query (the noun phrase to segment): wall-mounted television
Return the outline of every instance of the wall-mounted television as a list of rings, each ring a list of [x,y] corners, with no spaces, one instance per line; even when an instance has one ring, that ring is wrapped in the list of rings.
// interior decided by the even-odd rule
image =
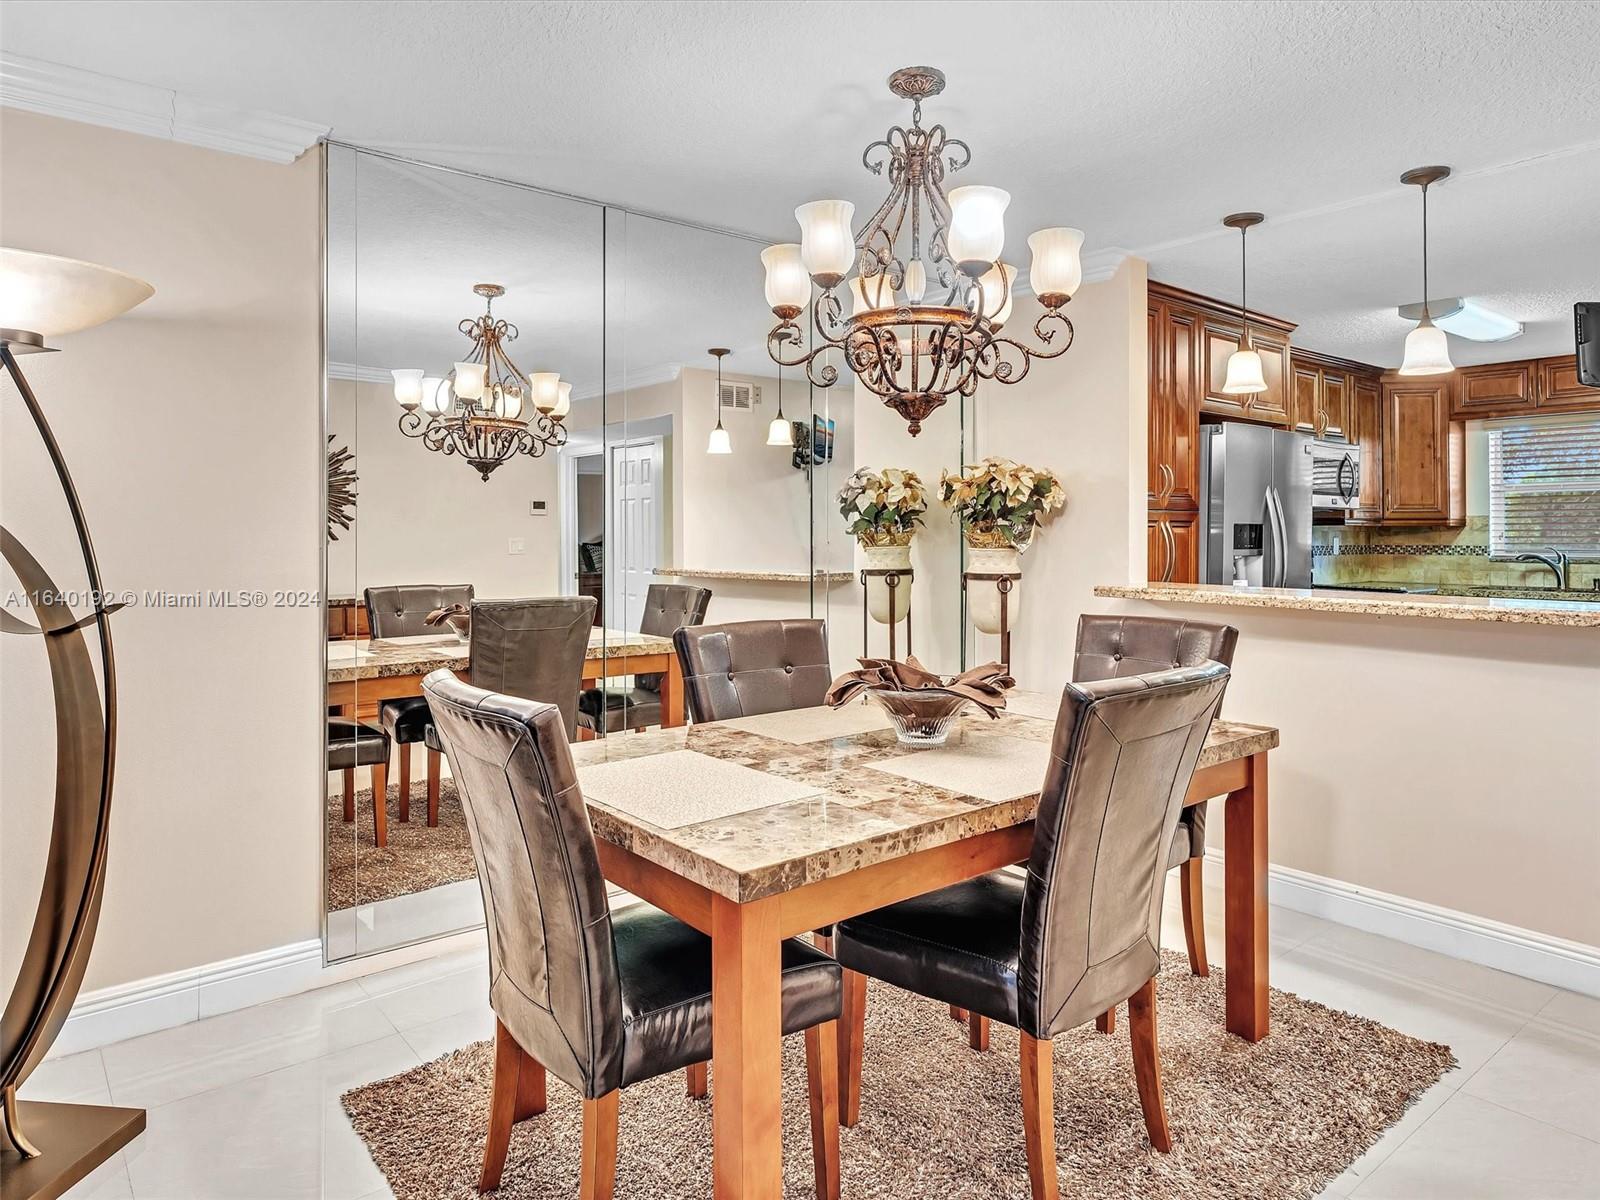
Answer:
[[[1600,388],[1600,301],[1578,302],[1574,310],[1577,366],[1579,381],[1586,386]]]

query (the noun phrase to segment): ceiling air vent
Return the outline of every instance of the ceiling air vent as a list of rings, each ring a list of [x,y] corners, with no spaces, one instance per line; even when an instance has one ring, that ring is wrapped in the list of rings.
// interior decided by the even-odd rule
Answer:
[[[724,381],[721,387],[721,406],[728,409],[748,411],[761,403],[761,386],[745,382]]]

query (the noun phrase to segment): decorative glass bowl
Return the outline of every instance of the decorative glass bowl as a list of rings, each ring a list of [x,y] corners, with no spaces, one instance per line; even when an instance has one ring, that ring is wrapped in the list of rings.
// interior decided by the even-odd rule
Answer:
[[[880,705],[889,716],[901,744],[924,747],[943,746],[962,710],[969,702],[966,698],[936,689],[900,690],[874,688],[867,691],[867,696]]]

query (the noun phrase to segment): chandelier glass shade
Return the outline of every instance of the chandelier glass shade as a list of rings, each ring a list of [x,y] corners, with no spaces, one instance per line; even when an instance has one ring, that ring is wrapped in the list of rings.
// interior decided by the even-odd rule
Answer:
[[[523,373],[504,348],[519,335],[515,325],[493,316],[492,303],[506,291],[498,284],[477,284],[472,291],[485,300],[485,314],[460,321],[459,330],[473,342],[471,352],[444,377],[427,376],[421,369],[393,369],[395,399],[403,410],[398,427],[407,436],[421,440],[427,449],[464,458],[486,482],[493,471],[517,454],[538,458],[550,447],[565,444],[568,434],[561,420],[570,412],[570,384],[562,384],[556,372]]]
[[[837,349],[858,380],[906,420],[914,437],[926,417],[953,396],[972,396],[981,379],[1015,384],[1027,376],[1033,360],[1059,358],[1072,344],[1073,326],[1062,310],[1081,283],[1081,230],[1063,228],[1042,229],[1028,239],[1033,256],[1028,283],[1045,312],[1034,322],[1032,344],[999,334],[1014,310],[1017,268],[1001,261],[1005,240],[1004,217],[1011,195],[998,187],[968,186],[945,191],[945,177],[966,168],[972,156],[966,143],[949,136],[943,125],[922,126],[921,102],[944,90],[944,75],[932,67],[908,67],[889,77],[890,91],[914,104],[910,128],[895,126],[863,152],[863,164],[875,175],[888,175],[889,193],[857,234],[851,229],[855,206],[843,200],[816,200],[796,208],[801,242],[769,246],[762,254],[766,299],[778,321],[767,336],[769,355],[781,366],[801,366],[812,386],[831,387],[840,376],[828,353]],[[807,347],[799,319],[809,306],[817,340]]]

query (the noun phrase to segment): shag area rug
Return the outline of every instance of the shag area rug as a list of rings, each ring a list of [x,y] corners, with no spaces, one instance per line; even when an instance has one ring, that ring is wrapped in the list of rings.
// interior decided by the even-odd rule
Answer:
[[[1252,1046],[1223,1030],[1223,972],[1193,978],[1182,955],[1167,953],[1158,988],[1158,1024],[1173,1151],[1163,1156],[1149,1148],[1137,1098],[1124,1006],[1109,1037],[1089,1025],[1056,1039],[1054,1052],[1056,1139],[1062,1195],[1079,1200],[1273,1200],[1316,1196],[1455,1063],[1448,1047],[1419,1041],[1372,1021],[1273,991],[1271,1036]],[[841,1133],[842,1196],[881,1200],[1027,1200],[1029,1190],[1022,1129],[1017,1033],[994,1024],[989,1053],[974,1053],[946,1007],[873,982],[869,994],[860,1124]],[[485,1040],[396,1077],[346,1092],[343,1104],[398,1200],[473,1200],[484,1140],[493,1056]],[[679,1071],[624,1090],[620,1108],[618,1200],[671,1200],[711,1196],[711,1098],[690,1100]],[[578,1094],[550,1077],[548,1112],[516,1126],[499,1195],[507,1200],[564,1200],[578,1191],[581,1114]],[[810,1197],[813,1185],[803,1044],[798,1034],[784,1040],[784,1196]]]
[[[475,877],[475,864],[461,803],[452,780],[441,780],[438,826],[427,826],[426,783],[413,781],[409,822],[399,822],[397,786],[390,785],[388,800],[388,845],[381,850],[375,846],[370,787],[356,791],[354,825],[343,822],[343,791],[329,797],[327,812],[327,903],[330,911],[372,903]]]

